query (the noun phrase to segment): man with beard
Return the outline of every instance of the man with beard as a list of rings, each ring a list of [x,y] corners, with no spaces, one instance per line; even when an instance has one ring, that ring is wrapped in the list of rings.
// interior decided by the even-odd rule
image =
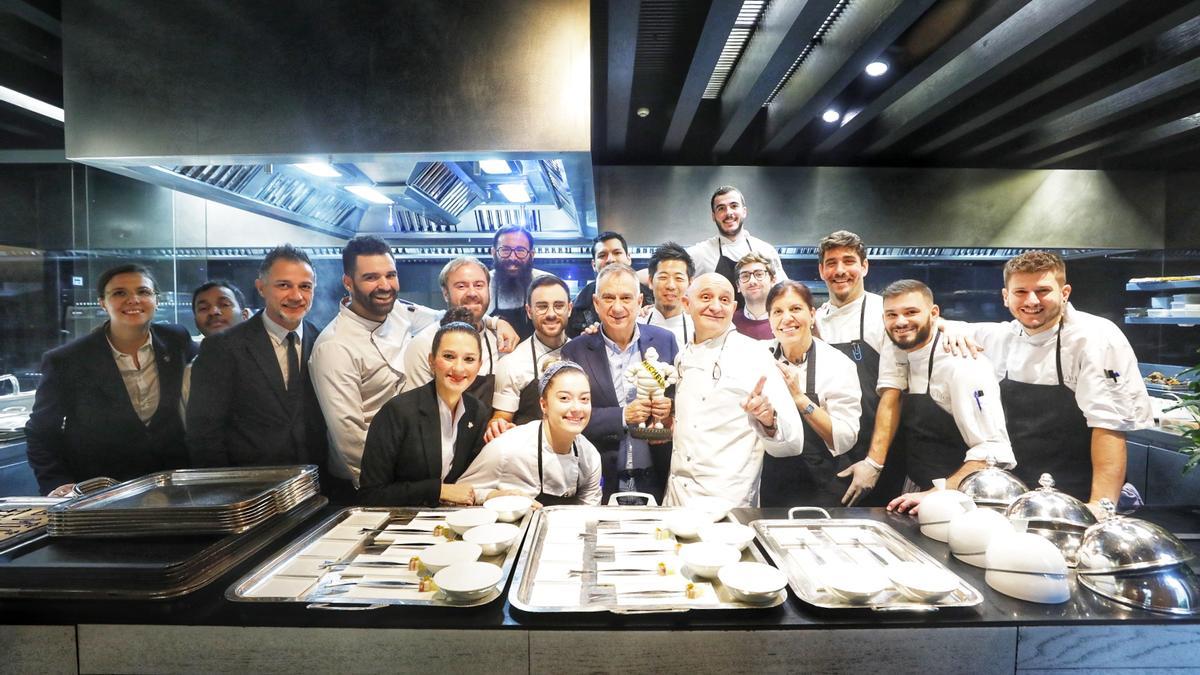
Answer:
[[[593,255],[591,265],[598,278],[600,271],[608,265],[616,263],[632,266],[628,245],[622,235],[616,232],[606,231],[601,233],[592,241]],[[593,299],[597,282],[591,281],[580,290],[574,301],[570,320],[568,324],[568,336],[577,337],[586,329],[596,324],[599,320],[594,308]],[[654,294],[648,285],[649,280],[644,270],[637,272],[643,299],[643,307],[652,305],[654,301]]]
[[[462,256],[449,261],[439,273],[439,282],[448,308],[464,307],[472,314],[474,327],[480,332],[482,347],[482,362],[475,381],[467,391],[486,405],[491,406],[494,388],[494,373],[498,361],[502,355],[495,330],[490,326],[495,324],[495,318],[484,316],[490,304],[490,282],[488,269],[477,258]],[[429,326],[414,336],[405,350],[404,365],[405,381],[403,385],[403,392],[421,387],[434,379],[428,359],[434,338],[439,326],[435,324]]]
[[[535,254],[532,234],[521,226],[513,225],[501,228],[495,233],[491,252],[494,265],[491,275],[492,296],[488,314],[504,318],[512,325],[521,339],[529,338],[534,333],[534,327],[525,310],[526,295],[532,280],[548,273],[533,268]]]
[[[946,487],[955,488],[968,473],[984,468],[990,456],[1000,467],[1011,468],[1015,463],[1005,423],[999,388],[987,358],[957,358],[942,352],[938,343],[942,332],[933,330],[940,311],[929,288],[919,280],[900,280],[889,285],[882,294],[885,327],[889,338],[896,347],[907,353],[907,389],[898,415],[879,416],[875,433],[886,432],[889,442],[899,428],[908,456],[907,471],[909,479],[922,491],[900,495],[889,502],[887,509],[915,513],[923,497],[930,492],[935,479],[946,479]],[[877,445],[872,445],[870,458],[881,466],[887,463],[886,449],[877,455]],[[881,376],[880,387],[899,388]],[[885,421],[893,423],[880,428]]]
[[[552,274],[536,277],[530,284],[525,309],[535,329],[534,334],[519,344],[509,356],[501,360],[497,366],[495,392],[493,399],[493,420],[502,420],[510,424],[497,424],[492,427],[493,434],[514,424],[519,425],[542,418],[538,387],[540,376],[547,365],[559,359],[560,350],[567,340],[565,331],[571,308],[568,288],[562,280]]]
[[[324,464],[326,451],[325,425],[312,387],[309,369],[305,367],[319,329],[305,318],[311,307],[316,280],[311,263],[305,252],[286,244],[271,250],[260,265],[256,288],[265,301],[265,309],[244,322],[204,340],[194,365],[191,395],[187,412],[187,444],[193,467]]]
[[[396,264],[390,247],[383,239],[373,236],[360,236],[350,241],[342,252],[343,272],[342,283],[348,295],[340,304],[338,313],[322,332],[315,343],[310,361],[310,369],[316,394],[328,428],[330,448],[326,483],[332,482],[331,491],[337,502],[348,503],[359,483],[360,466],[367,432],[372,420],[385,403],[400,392],[404,379],[404,353],[411,336],[413,306],[396,302],[399,289]]]
[[[718,188],[710,198],[711,215],[717,230],[716,236],[697,243],[687,249],[694,262],[697,274],[716,272],[726,278],[733,287],[737,289],[736,263],[749,253],[756,252],[768,259],[776,281],[782,281],[788,278],[784,271],[777,251],[771,244],[752,236],[744,229],[748,211],[743,195],[736,187],[723,186]]]
[[[754,340],[733,330],[732,318],[736,308],[732,284],[720,274],[710,273],[697,276],[683,301],[696,329],[692,340],[675,360],[679,378],[676,388],[673,446],[665,505],[684,505],[697,496],[722,497],[743,508],[757,506],[764,452],[780,457],[800,455],[804,445],[804,429],[800,414],[770,351]]]
[[[1151,406],[1134,352],[1121,330],[1107,319],[1078,310],[1068,301],[1072,288],[1067,282],[1065,262],[1056,254],[1037,250],[1023,253],[1005,262],[1002,298],[1014,318],[1012,322],[971,324],[974,335],[994,362],[1004,409],[1009,419],[1020,422],[1011,433],[1017,464],[1016,474],[1032,487],[1043,472],[1051,474],[1058,488],[1086,502],[1098,512],[1101,497],[1117,503],[1124,482],[1126,459],[1125,432],[1152,426]]]
[[[641,323],[669,329],[675,337],[678,350],[686,347],[695,331],[690,318],[683,309],[683,298],[694,275],[694,265],[686,250],[675,242],[666,242],[656,250],[649,260],[649,272],[654,295],[654,305],[648,312],[643,309]]]
[[[230,282],[222,279],[212,279],[196,288],[193,293],[192,302],[195,323],[202,336],[206,338],[242,322],[250,317],[252,311],[246,306],[243,292]],[[181,418],[186,419],[186,411],[190,390],[192,364],[190,363],[184,368],[180,401]]]

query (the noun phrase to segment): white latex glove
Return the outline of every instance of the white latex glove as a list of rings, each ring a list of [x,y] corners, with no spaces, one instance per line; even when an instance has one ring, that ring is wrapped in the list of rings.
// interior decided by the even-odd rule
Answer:
[[[862,498],[873,489],[879,477],[881,471],[865,460],[858,461],[836,475],[840,477],[851,477],[851,482],[841,501],[844,506],[853,506]]]

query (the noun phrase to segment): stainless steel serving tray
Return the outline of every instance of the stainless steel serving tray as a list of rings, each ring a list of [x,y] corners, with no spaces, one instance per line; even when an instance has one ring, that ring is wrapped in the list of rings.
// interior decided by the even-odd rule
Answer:
[[[388,516],[385,525],[377,528],[361,527],[368,534],[343,555],[328,558],[327,563],[350,563],[368,547],[385,526],[409,524],[417,514],[431,512],[445,515],[461,509],[455,508],[421,508],[407,507],[385,508],[351,507],[338,511],[285,549],[230,586],[225,593],[226,599],[239,602],[302,602],[312,609],[372,609],[391,606],[470,607],[486,605],[500,597],[509,578],[519,549],[533,515],[528,513],[518,524],[519,533],[506,552],[496,556],[483,556],[480,560],[498,565],[503,573],[494,590],[479,600],[467,602],[453,602],[439,593],[430,598],[348,597],[335,586],[344,579],[338,571],[328,571],[316,576],[303,592],[290,595],[252,595],[255,589],[269,580],[278,579],[286,580],[305,578],[281,573],[299,560],[302,553],[349,519],[360,514],[380,514]],[[321,556],[303,556],[308,559]]]
[[[16,516],[15,511],[25,511],[20,516],[22,521],[30,519],[46,521],[45,510],[64,501],[68,498],[40,497],[0,497],[0,512],[5,516],[0,522],[0,553],[44,534],[46,527],[45,521],[39,525],[32,525],[25,523],[8,523],[11,517]]]
[[[885,523],[866,519],[835,519],[823,510],[809,507],[798,507],[789,510],[789,519],[764,519],[751,522],[759,541],[775,564],[789,578],[789,585],[798,598],[808,604],[825,609],[847,609],[883,611],[928,611],[946,608],[972,607],[982,604],[983,598],[979,591],[958,576],[959,584],[954,592],[942,599],[929,603],[915,602],[904,597],[894,588],[889,588],[862,604],[849,603],[835,597],[824,587],[818,577],[822,566],[817,560],[835,561],[839,564],[873,565],[885,571],[890,563],[914,562],[951,572],[939,561],[905,538]],[[794,511],[819,510],[826,518],[812,519],[793,519]],[[802,537],[806,543],[797,543]]]
[[[536,578],[550,529],[550,520],[558,513],[572,513],[589,521],[586,532],[595,533],[599,522],[653,523],[665,530],[665,520],[672,511],[681,510],[668,507],[632,506],[556,506],[540,509],[535,515],[530,534],[525,540],[520,561],[509,591],[509,604],[520,610],[533,613],[597,612],[605,611],[621,614],[675,612],[699,610],[759,609],[778,606],[787,600],[787,590],[781,590],[771,602],[754,604],[737,601],[716,579],[702,581],[711,585],[715,597],[705,598],[703,602],[680,597],[653,603],[621,604],[618,596],[610,592],[597,592],[595,544],[585,542],[582,556],[578,563],[582,570],[590,570],[590,574],[580,575],[578,592],[574,591],[574,582],[567,582],[568,593],[575,593],[574,603],[569,595],[564,604],[543,604],[533,597]],[[743,561],[766,563],[752,541],[743,552]],[[680,563],[678,574],[690,581],[697,581]]]

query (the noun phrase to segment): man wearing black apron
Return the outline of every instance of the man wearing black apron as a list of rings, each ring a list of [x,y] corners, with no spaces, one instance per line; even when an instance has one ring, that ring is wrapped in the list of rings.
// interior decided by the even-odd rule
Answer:
[[[1014,461],[992,366],[986,358],[956,358],[940,352],[939,333],[933,329],[939,310],[927,285],[915,280],[899,280],[883,291],[885,325],[890,341],[908,354],[908,391],[904,395],[899,418],[899,427],[908,455],[908,477],[921,491],[901,495],[890,502],[888,508],[903,512],[916,509],[935,479],[944,478],[948,488],[955,488],[966,475],[985,466],[985,461],[990,455],[1000,467],[1012,468]]]
[[[711,215],[718,231],[717,235],[688,247],[687,251],[695,265],[695,276],[715,272],[726,278],[734,288],[738,288],[737,277],[735,269],[737,262],[748,253],[756,252],[770,260],[776,282],[786,280],[787,276],[783,269],[777,250],[767,242],[751,236],[744,228],[748,212],[743,195],[736,187],[722,186],[716,190],[710,199]],[[743,306],[741,294],[735,294],[738,306]]]
[[[525,308],[535,327],[534,334],[519,344],[511,355],[500,361],[496,371],[496,387],[493,399],[493,420],[499,419],[517,425],[541,418],[538,382],[545,366],[559,358],[560,349],[566,341],[565,328],[572,310],[567,285],[555,275],[545,275],[534,279],[530,286]]]
[[[818,246],[819,272],[829,291],[829,300],[816,312],[817,334],[826,342],[848,356],[856,364],[862,393],[862,407],[858,440],[846,456],[854,463],[840,477],[852,479],[849,488],[845,490],[841,502],[846,505],[883,506],[902,492],[906,474],[905,455],[901,441],[893,439],[890,449],[886,445],[874,454],[887,457],[886,465],[877,457],[868,460],[880,397],[878,388],[882,352],[890,354],[890,346],[883,327],[883,301],[880,295],[866,292],[864,281],[869,269],[865,245],[858,235],[847,231],[836,231],[823,238]],[[893,371],[898,367],[890,357],[887,363]],[[893,390],[889,395],[899,398],[899,391]]]

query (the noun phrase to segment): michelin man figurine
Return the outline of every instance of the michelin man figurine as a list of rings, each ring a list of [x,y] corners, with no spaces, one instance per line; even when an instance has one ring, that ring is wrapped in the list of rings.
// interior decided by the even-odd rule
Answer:
[[[672,364],[659,361],[657,350],[651,346],[645,351],[643,360],[630,367],[625,374],[626,381],[636,386],[636,398],[647,403],[653,399],[663,397],[667,388],[678,380],[677,371]],[[656,437],[664,435],[664,426],[661,421],[654,421],[651,430],[647,430],[645,422],[640,424],[637,430]],[[642,434],[631,431],[636,436],[642,436]]]

